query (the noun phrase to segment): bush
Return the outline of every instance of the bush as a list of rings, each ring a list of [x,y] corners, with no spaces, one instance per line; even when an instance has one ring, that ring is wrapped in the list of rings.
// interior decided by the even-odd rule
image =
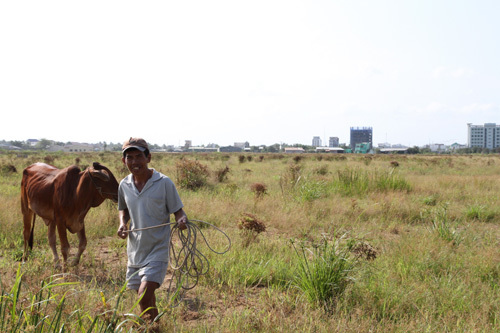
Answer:
[[[227,176],[230,171],[229,167],[227,165],[225,168],[219,169],[215,172],[216,176],[218,182],[221,183],[227,180]]]
[[[256,198],[262,198],[267,192],[267,187],[265,184],[259,183],[253,183],[250,187],[251,190],[254,194]]]
[[[181,159],[176,163],[177,177],[177,181],[180,187],[192,190],[195,190],[206,185],[207,183],[207,178],[209,174],[207,166],[206,166],[195,160]]]

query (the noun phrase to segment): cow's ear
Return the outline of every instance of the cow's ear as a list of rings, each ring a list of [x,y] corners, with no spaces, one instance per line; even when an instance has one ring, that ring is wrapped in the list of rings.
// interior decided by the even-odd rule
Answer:
[[[106,181],[106,182],[110,180],[110,177],[107,171],[105,170],[95,170],[93,167],[92,169],[91,167],[90,172],[92,176],[104,181]]]
[[[101,169],[101,164],[98,162],[93,162],[93,168],[95,169],[99,169],[97,170]]]

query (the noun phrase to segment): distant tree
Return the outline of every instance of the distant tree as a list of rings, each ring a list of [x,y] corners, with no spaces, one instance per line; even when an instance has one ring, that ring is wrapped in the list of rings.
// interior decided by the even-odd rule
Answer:
[[[21,148],[25,148],[26,146],[25,142],[21,141],[11,141],[10,144],[17,147]]]
[[[425,154],[427,154],[432,153],[431,149],[429,147],[425,147],[418,150],[420,150],[420,153]]]
[[[38,149],[42,149],[43,150],[48,148],[54,143],[52,142],[54,141],[43,138],[38,142],[37,143],[35,147]]]
[[[277,143],[267,147],[267,151],[273,153],[281,152],[280,151],[280,144]]]
[[[417,146],[413,146],[415,147],[411,147],[407,149],[407,153],[410,154],[419,154],[420,152],[420,148]]]

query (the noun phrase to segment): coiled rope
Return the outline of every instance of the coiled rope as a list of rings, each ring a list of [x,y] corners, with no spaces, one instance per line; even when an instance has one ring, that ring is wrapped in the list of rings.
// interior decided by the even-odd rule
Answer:
[[[136,232],[171,225],[170,236],[170,257],[169,264],[173,271],[173,275],[168,286],[168,293],[171,300],[171,306],[177,306],[182,299],[185,291],[192,289],[198,284],[200,276],[206,274],[209,270],[210,264],[206,256],[198,249],[197,244],[199,234],[209,250],[216,254],[223,254],[229,251],[231,246],[231,241],[228,235],[219,228],[212,224],[201,220],[191,219],[186,222],[186,229],[182,230],[179,228],[177,222],[171,222],[149,227],[128,230],[125,232]],[[212,247],[201,229],[197,224],[193,222],[208,226],[221,233],[227,240],[227,247],[222,251],[217,251]],[[180,247],[176,250],[179,244],[175,244],[174,238],[179,239]],[[173,290],[173,285],[175,281],[175,291],[171,297],[170,294]]]

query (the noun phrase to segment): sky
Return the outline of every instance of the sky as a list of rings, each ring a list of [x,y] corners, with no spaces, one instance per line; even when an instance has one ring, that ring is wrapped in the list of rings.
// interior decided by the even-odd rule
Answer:
[[[61,141],[121,143],[131,136],[145,138],[149,143],[183,146],[186,139],[194,145],[218,144],[222,146],[247,141],[252,145],[270,145],[278,143],[311,145],[313,136],[320,136],[325,144],[329,137],[339,137],[340,142],[349,144],[350,127],[373,127],[373,145],[384,142],[407,145],[467,143],[467,124],[500,123],[500,1],[473,0],[339,0],[317,1],[272,0],[150,1],[0,1],[0,140],[47,139]]]

